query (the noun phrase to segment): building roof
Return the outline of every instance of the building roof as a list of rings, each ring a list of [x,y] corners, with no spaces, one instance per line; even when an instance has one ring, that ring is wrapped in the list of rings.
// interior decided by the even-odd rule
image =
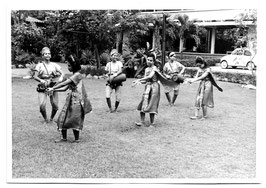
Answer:
[[[170,11],[163,11],[145,12],[147,13],[151,13],[154,15],[159,15],[164,13],[165,14],[170,15],[169,19],[176,20],[177,15],[181,15],[185,14],[189,16],[189,20],[196,20],[196,22],[195,23],[201,26],[233,26],[239,24],[235,21],[240,19],[241,18],[241,14],[246,10],[240,9],[217,9],[215,10],[190,10]],[[251,25],[252,24],[252,20],[247,20],[246,19],[245,24]]]

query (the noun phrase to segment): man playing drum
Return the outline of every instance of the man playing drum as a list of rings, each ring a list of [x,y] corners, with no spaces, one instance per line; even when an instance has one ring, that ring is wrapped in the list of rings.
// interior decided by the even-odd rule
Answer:
[[[63,72],[60,66],[54,62],[50,62],[51,54],[50,50],[48,47],[44,47],[41,52],[43,60],[43,61],[37,64],[35,68],[36,74],[35,72],[34,79],[39,82],[40,82],[37,88],[38,95],[40,108],[40,112],[42,115],[45,121],[46,124],[50,121],[52,121],[58,109],[58,94],[59,93],[55,92],[51,95],[49,95],[50,101],[52,106],[52,110],[51,115],[49,120],[48,120],[46,112],[46,103],[48,94],[46,91],[47,88],[53,86],[58,82],[60,82],[63,80],[64,76]],[[56,80],[56,78],[58,78],[57,82]]]
[[[118,77],[121,75],[122,71],[123,65],[121,61],[118,61],[118,54],[117,50],[113,49],[110,54],[111,58],[111,61],[107,63],[106,68],[105,66],[105,71],[108,71],[108,79],[106,85],[106,98],[107,104],[109,108],[109,113],[116,112],[119,105],[121,98],[121,93],[122,79],[121,81]],[[116,101],[115,103],[115,107],[114,111],[112,108],[111,101],[111,95],[113,91],[114,89],[115,91],[115,97]]]
[[[175,76],[180,75],[182,75],[185,69],[185,66],[180,63],[176,61],[175,53],[173,52],[171,52],[168,57],[169,57],[169,61],[165,64],[163,68],[163,72],[166,78],[171,79]],[[175,88],[167,87],[169,86],[164,86],[165,92],[165,94],[170,106],[173,106],[177,97],[179,93],[179,89],[180,85],[179,83]],[[172,89],[174,92],[172,99],[171,100],[170,93]]]

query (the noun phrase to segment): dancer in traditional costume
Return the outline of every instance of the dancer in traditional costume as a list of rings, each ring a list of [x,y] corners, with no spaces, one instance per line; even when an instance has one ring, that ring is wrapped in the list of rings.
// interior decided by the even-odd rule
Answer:
[[[208,118],[207,117],[207,107],[212,108],[214,107],[213,92],[213,86],[215,86],[218,90],[222,92],[222,88],[218,86],[211,72],[211,70],[207,65],[207,64],[203,59],[202,57],[198,56],[196,58],[196,63],[199,68],[199,69],[194,79],[187,79],[188,82],[191,83],[198,81],[200,81],[200,83],[197,91],[195,103],[195,115],[190,118],[194,120],[200,118],[199,113],[200,109],[202,109],[202,113],[203,113],[202,119]]]
[[[140,117],[141,121],[136,123],[136,125],[141,126],[145,126],[145,114],[148,113],[150,114],[150,126],[154,126],[154,118],[156,113],[157,115],[158,111],[159,104],[160,98],[160,86],[158,82],[158,78],[156,72],[158,72],[158,68],[154,65],[155,59],[155,57],[151,54],[150,53],[147,57],[147,66],[149,66],[145,69],[145,73],[143,78],[133,81],[133,84],[142,83],[146,83],[145,88],[142,97],[142,99],[137,108],[138,111],[140,111]]]
[[[67,129],[72,129],[74,134],[75,140],[71,142],[79,143],[79,134],[83,127],[84,119],[86,114],[92,111],[91,104],[84,86],[82,81],[83,75],[80,73],[81,67],[78,60],[71,55],[68,59],[67,63],[69,71],[74,73],[73,75],[65,81],[60,83],[56,85],[51,88],[48,88],[48,92],[56,92],[69,90],[66,100],[65,104],[58,118],[57,125],[58,129],[62,134],[62,138],[59,140],[54,141],[57,142],[63,142],[67,141]]]

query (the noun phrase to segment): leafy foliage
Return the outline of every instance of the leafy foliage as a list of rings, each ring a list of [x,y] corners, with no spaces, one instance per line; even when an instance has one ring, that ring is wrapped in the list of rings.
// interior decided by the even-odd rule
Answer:
[[[22,61],[23,53],[32,54],[39,57],[42,47],[47,46],[51,49],[52,55],[51,61],[59,61],[63,62],[63,58],[62,54],[72,53],[83,60],[85,64],[93,64],[99,67],[107,62],[107,55],[101,56],[101,54],[110,52],[115,47],[123,55],[122,58],[126,58],[138,49],[145,48],[148,41],[156,51],[161,50],[162,37],[161,39],[163,22],[162,16],[157,16],[150,14],[140,14],[140,10],[114,10],[111,9],[107,10],[19,10],[11,12],[12,36],[11,40],[12,46],[12,64],[20,63],[17,61]],[[189,20],[188,15],[179,15],[173,19],[166,15],[166,50],[171,51],[177,49],[177,42],[181,37],[186,47],[186,39],[188,46],[195,45],[198,52],[208,52],[207,47],[205,44],[207,40],[206,36],[207,30],[194,24],[196,20]],[[241,15],[238,21],[241,24],[239,28],[218,31],[217,36],[216,49],[222,49],[222,46],[230,46],[245,45],[250,39],[247,38],[247,29],[244,20],[248,19],[256,23],[257,15],[255,10],[248,10]],[[129,40],[126,41],[127,49],[123,46],[125,34]],[[38,19],[38,21],[29,21],[28,17]],[[205,43],[200,42],[203,40]]]
[[[110,61],[110,55],[107,53],[105,52],[100,55],[100,59],[101,65],[104,65],[104,67],[107,63],[108,62]]]
[[[189,20],[189,16],[185,14],[180,14],[174,17],[178,21],[179,25],[178,30],[178,35],[180,39],[180,40],[184,41],[185,44],[186,40],[187,39],[192,38],[192,40],[193,38],[197,47],[198,47],[200,43],[200,38],[198,36],[199,31],[199,27],[195,24],[196,20]],[[180,46],[180,51],[183,51],[183,46]]]
[[[196,67],[195,58],[194,56],[190,58],[177,59],[177,61],[184,65],[186,67]],[[206,59],[206,62],[208,66],[216,66],[214,65],[220,62],[220,59],[214,58],[208,58],[210,59]]]
[[[256,85],[256,77],[255,75],[240,73],[221,72],[213,72],[213,73],[215,76],[216,80],[220,81],[236,83],[243,84],[249,84],[257,86]],[[184,75],[187,77],[191,77],[189,78],[195,77],[197,70],[195,67],[190,67],[192,68],[186,68],[184,72]]]
[[[96,68],[98,67],[94,66],[82,65],[81,72],[81,73],[86,75],[87,77],[87,75],[96,76],[101,76],[105,74],[106,74],[106,72],[104,68],[105,67]]]
[[[96,61],[96,60],[92,51],[88,50],[83,50],[81,55],[81,59],[80,59],[82,63],[82,64],[89,65],[94,65]]]

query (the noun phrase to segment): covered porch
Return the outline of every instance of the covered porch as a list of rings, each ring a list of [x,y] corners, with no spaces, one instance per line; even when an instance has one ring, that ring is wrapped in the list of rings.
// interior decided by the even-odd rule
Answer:
[[[195,24],[196,24],[203,27],[207,30],[207,37],[206,35],[207,42],[207,46],[208,52],[206,53],[214,54],[216,53],[215,48],[217,30],[220,29],[230,29],[236,27],[241,24],[243,24],[249,27],[254,27],[254,25],[251,20],[245,20],[241,23],[237,20],[240,20],[244,10],[242,9],[218,9],[216,10],[191,10],[169,11],[163,11],[155,10],[152,12],[143,12],[143,14],[149,13],[158,16],[163,16],[163,14],[166,14],[170,16],[166,19],[169,19],[175,21],[176,21],[176,16],[179,15],[186,14],[189,18],[189,20],[195,20]],[[249,33],[250,36],[254,35],[254,33]],[[179,49],[179,52],[182,52],[182,49]],[[250,46],[254,46],[251,43]],[[180,39],[180,43],[182,42]],[[177,24],[179,24],[178,21]]]

